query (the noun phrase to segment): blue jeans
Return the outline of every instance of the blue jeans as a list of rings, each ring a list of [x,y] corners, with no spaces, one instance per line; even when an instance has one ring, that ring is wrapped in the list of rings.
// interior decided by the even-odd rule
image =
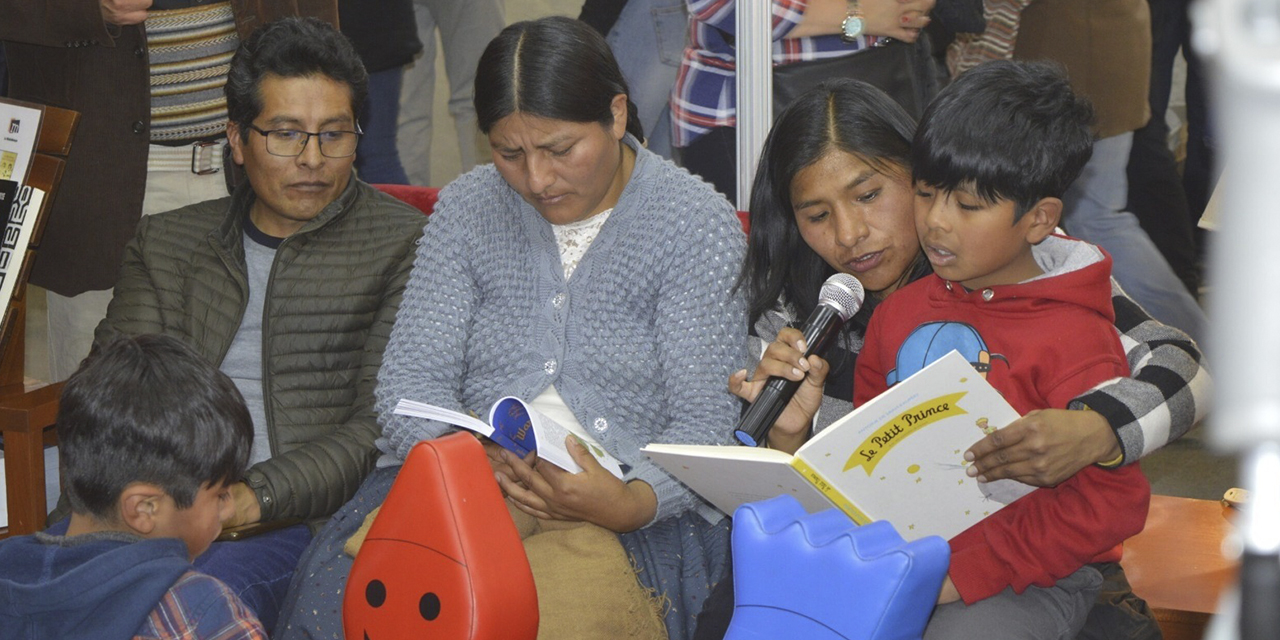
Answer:
[[[355,163],[360,179],[373,184],[410,184],[400,159],[396,140],[400,93],[403,69],[399,67],[369,74],[368,93],[361,125],[364,134],[359,141]]]
[[[346,582],[354,560],[344,552],[344,544],[360,527],[369,513],[383,503],[400,470],[400,465],[373,470],[350,501],[338,510],[320,530],[300,560],[277,628],[272,635],[275,640],[343,640],[342,613]]]
[[[1135,216],[1124,210],[1128,192],[1126,169],[1133,138],[1131,132],[1095,141],[1092,157],[1064,196],[1063,225],[1071,235],[1103,247],[1113,257],[1113,276],[1125,291],[1155,319],[1185,332],[1198,342],[1202,340],[1207,322],[1204,312],[1139,225]]]
[[[670,95],[680,68],[688,26],[685,0],[629,0],[606,39],[614,54],[626,81],[647,141],[647,149],[668,159],[672,158],[670,107]]]
[[[292,577],[302,555],[312,537],[309,527],[303,523],[265,533],[234,542],[215,542],[193,562],[194,568],[224,582],[260,620],[266,630],[272,631],[278,618]]]

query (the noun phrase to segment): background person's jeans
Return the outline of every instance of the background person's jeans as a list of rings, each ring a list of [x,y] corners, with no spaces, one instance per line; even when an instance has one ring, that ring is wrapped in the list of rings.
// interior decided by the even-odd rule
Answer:
[[[420,186],[441,185],[433,181],[430,169],[436,63],[436,35],[439,30],[449,88],[448,108],[458,140],[461,172],[465,173],[479,163],[489,162],[487,143],[478,130],[473,102],[475,74],[480,56],[489,43],[505,26],[502,0],[414,0],[418,34],[424,48],[422,55],[404,71],[401,94],[397,142],[402,164],[412,184]]]
[[[1189,188],[1207,198],[1208,164],[1211,160],[1211,150],[1207,138],[1207,109],[1200,61],[1190,47],[1190,25],[1187,13],[1189,0],[1152,0],[1150,4],[1152,43],[1152,60],[1149,100],[1152,115],[1148,123],[1135,132],[1127,173],[1129,182],[1128,210],[1137,216],[1143,228],[1194,296],[1202,282],[1198,264],[1202,248],[1195,227],[1203,210],[1204,201],[1200,201],[1193,212],[1187,193]],[[1179,174],[1177,162],[1168,140],[1170,131],[1165,117],[1171,100],[1174,65],[1181,49],[1186,61],[1185,87],[1187,140],[1186,178]]]
[[[672,158],[670,107],[670,97],[680,66],[688,30],[688,23],[685,0],[629,0],[606,38],[626,80],[646,137],[648,149],[668,159]]]
[[[372,184],[410,184],[400,159],[396,145],[397,124],[403,68],[397,67],[369,74],[368,89],[361,126],[364,135],[359,140],[355,162],[360,179]]]
[[[1128,192],[1126,169],[1134,136],[1132,132],[1095,141],[1092,158],[1064,196],[1063,225],[1071,235],[1103,247],[1113,257],[1113,276],[1125,291],[1155,319],[1184,331],[1199,343],[1202,339],[1206,323],[1204,312],[1175,274],[1132,214],[1124,210]]]

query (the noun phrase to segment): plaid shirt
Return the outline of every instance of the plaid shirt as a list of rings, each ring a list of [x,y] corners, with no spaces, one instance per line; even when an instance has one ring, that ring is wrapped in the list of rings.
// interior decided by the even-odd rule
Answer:
[[[678,147],[686,147],[714,127],[732,127],[736,125],[736,93],[734,36],[736,28],[735,0],[686,0],[691,18],[690,36],[671,98],[674,144]],[[803,19],[808,0],[772,0],[772,61],[774,65],[785,65],[801,61],[844,56],[866,48],[875,42],[876,38],[863,36],[851,43],[845,43],[838,35],[792,38],[785,38]]]
[[[134,640],[267,640],[267,635],[256,617],[223,582],[213,577],[194,571],[188,571],[167,591],[138,632]]]
[[[1105,382],[1070,402],[1067,408],[1093,410],[1104,416],[1115,431],[1124,455],[1123,464],[1129,464],[1179,438],[1204,418],[1212,403],[1213,382],[1198,346],[1182,332],[1155,321],[1135,302],[1124,293],[1113,278],[1112,293],[1116,324],[1133,376]]]

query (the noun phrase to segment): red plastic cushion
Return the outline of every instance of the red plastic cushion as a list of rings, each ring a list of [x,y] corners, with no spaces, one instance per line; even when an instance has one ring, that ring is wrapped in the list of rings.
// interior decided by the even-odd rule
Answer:
[[[437,640],[532,640],[536,638],[539,619],[534,581],[524,550],[480,443],[470,434],[459,433],[420,443],[412,449],[375,520],[351,569],[343,608],[345,636],[349,640],[387,640],[413,637]]]

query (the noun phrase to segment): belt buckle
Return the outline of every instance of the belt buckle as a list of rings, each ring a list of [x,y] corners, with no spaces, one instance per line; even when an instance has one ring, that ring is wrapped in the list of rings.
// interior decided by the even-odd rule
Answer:
[[[193,174],[200,175],[208,175],[220,172],[222,168],[221,163],[221,158],[218,158],[216,163],[213,157],[215,150],[220,149],[220,141],[203,141],[192,144],[192,151],[191,170]],[[200,168],[201,164],[201,156],[204,155],[206,150],[208,150],[207,168]]]

